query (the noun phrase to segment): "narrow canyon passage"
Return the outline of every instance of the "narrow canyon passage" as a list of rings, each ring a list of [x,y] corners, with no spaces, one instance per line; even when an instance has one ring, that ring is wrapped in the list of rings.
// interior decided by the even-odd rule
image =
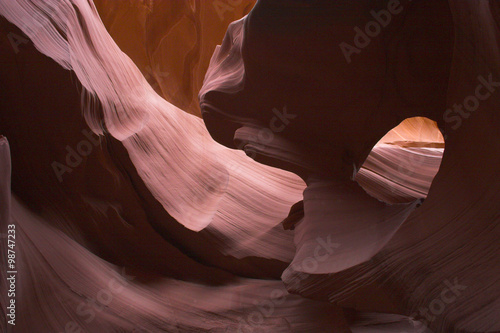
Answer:
[[[499,208],[500,42],[500,5],[494,1],[367,0],[359,1],[222,1],[0,0],[0,229],[1,332],[500,332]]]

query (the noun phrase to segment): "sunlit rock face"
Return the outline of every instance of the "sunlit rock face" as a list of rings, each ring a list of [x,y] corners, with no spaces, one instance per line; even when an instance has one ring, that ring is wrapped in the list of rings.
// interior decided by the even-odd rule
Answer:
[[[156,92],[184,111],[200,116],[198,95],[215,46],[220,43],[229,24],[247,14],[256,1],[243,0],[231,1],[205,1],[201,0],[175,1],[128,0],[124,1],[104,0],[96,0],[95,4],[108,31],[118,45],[135,63]]]
[[[94,1],[13,0],[0,2],[1,36],[0,145],[0,192],[1,262],[6,262],[9,228],[16,228],[16,293],[15,326],[10,324],[8,285],[1,284],[2,331],[29,332],[499,332],[499,277],[498,153],[499,57],[499,6],[494,2],[398,1],[258,1],[211,1]],[[200,90],[201,120],[196,96]],[[2,281],[10,276],[2,267]]]

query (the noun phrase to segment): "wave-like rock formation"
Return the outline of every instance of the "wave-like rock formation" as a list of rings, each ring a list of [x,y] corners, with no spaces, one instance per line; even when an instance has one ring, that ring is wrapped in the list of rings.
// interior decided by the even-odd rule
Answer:
[[[403,300],[399,306],[414,317],[421,317],[432,328],[438,330],[486,331],[499,329],[498,271],[492,274],[489,270],[498,259],[497,237],[498,231],[498,154],[485,154],[490,170],[485,173],[465,167],[482,154],[478,152],[466,157],[462,152],[474,143],[481,145],[473,133],[485,127],[484,138],[499,138],[492,126],[499,120],[494,110],[499,100],[495,91],[498,86],[498,4],[492,1],[449,3],[445,1],[333,2],[260,1],[246,18],[232,24],[221,46],[215,51],[200,97],[204,120],[214,139],[229,147],[240,148],[257,161],[297,173],[306,183],[303,206],[303,219],[297,219],[294,238],[297,249],[294,260],[281,276],[289,291],[308,297],[344,304],[348,295],[365,283],[386,279],[386,286]],[[446,150],[440,172],[434,181],[425,205],[403,224],[416,203],[387,205],[366,194],[354,181],[354,177],[374,145],[389,130],[404,119],[413,116],[425,116],[436,121],[446,136]],[[445,305],[438,295],[444,282],[454,281],[453,290],[465,298],[459,304]],[[487,203],[475,196],[477,183],[464,180],[471,172],[475,178],[489,179],[480,191],[488,196]],[[330,253],[321,254],[319,243],[323,242],[328,241]],[[474,257],[482,250],[494,255],[490,259]],[[457,215],[457,207],[468,207],[467,212]],[[472,260],[476,265],[473,271],[468,268]],[[354,32],[354,47],[345,41],[353,38]]]
[[[0,173],[1,281],[1,331],[12,332],[500,332],[499,162],[500,48],[500,5],[494,1],[305,1],[271,0],[249,1],[168,1],[0,0],[0,58]]]

